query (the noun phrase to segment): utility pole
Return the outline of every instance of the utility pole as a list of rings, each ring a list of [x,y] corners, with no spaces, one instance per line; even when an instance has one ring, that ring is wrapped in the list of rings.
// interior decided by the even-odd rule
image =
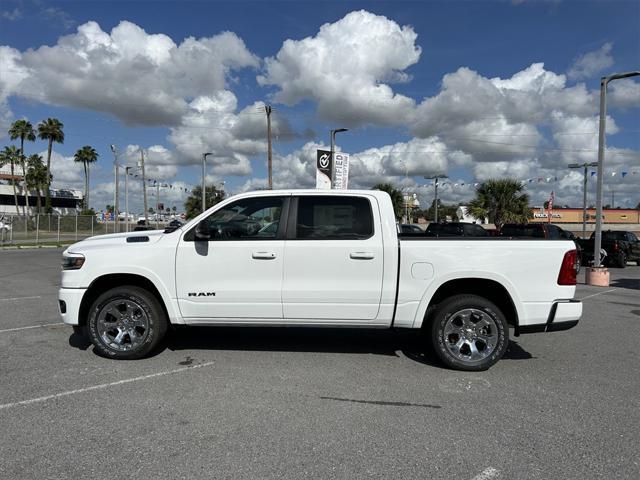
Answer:
[[[602,267],[602,259],[600,254],[602,237],[602,203],[603,187],[604,165],[606,122],[606,96],[608,83],[614,80],[632,77],[640,75],[640,71],[633,71],[601,77],[600,100],[599,135],[598,156],[597,191],[596,210],[596,225],[594,247],[594,267]]]
[[[145,222],[145,226],[148,226],[148,207],[147,200],[146,181],[145,177],[144,156],[144,150],[140,149],[141,156],[141,160],[140,164],[142,177],[143,203]]]
[[[128,182],[129,170],[132,168],[128,166],[125,166],[125,232],[129,232],[129,219],[128,198]]]
[[[114,155],[114,179],[115,183],[114,200],[114,233],[118,232],[118,208],[119,186],[119,171],[118,160],[117,147],[112,144],[111,149]]]
[[[449,178],[445,175],[436,175],[432,176],[426,176],[423,178],[428,179],[433,179],[434,181],[435,196],[434,203],[435,208],[434,223],[438,223],[438,188],[439,182],[438,184],[438,179],[443,178]]]
[[[156,187],[156,214],[155,212],[156,218],[156,228],[159,229],[159,220],[158,220],[160,201],[160,182],[157,182]]]
[[[267,166],[268,168],[268,189],[273,189],[272,172],[272,151],[271,128],[271,118],[272,109],[271,105],[265,105],[265,110],[267,117],[267,128],[268,150]]]
[[[587,210],[587,173],[589,167],[597,167],[599,163],[595,162],[588,163],[586,162],[581,164],[575,163],[569,164],[567,168],[583,168],[583,175],[584,173],[583,182],[583,218],[582,237],[586,239],[586,232]]]

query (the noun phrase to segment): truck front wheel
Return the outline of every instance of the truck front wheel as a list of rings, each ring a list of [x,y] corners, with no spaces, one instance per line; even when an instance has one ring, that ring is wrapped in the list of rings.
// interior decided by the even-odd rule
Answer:
[[[87,324],[87,329],[90,339],[98,353],[109,358],[122,359],[137,359],[146,356],[158,346],[167,332],[168,324],[165,312],[155,296],[142,288],[134,286],[123,286],[111,289],[100,295],[93,303],[90,309]]]
[[[488,369],[504,355],[508,345],[508,326],[504,315],[493,303],[482,297],[474,295],[455,295],[443,301],[435,310],[431,319],[431,342],[436,353],[443,363],[454,369],[468,371],[480,371]]]

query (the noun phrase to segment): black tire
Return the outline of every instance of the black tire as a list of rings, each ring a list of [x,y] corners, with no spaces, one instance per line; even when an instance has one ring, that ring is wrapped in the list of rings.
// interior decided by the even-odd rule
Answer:
[[[102,294],[95,300],[90,309],[87,324],[88,335],[96,351],[103,356],[115,359],[137,359],[145,357],[157,348],[166,335],[168,328],[168,320],[162,307],[155,295],[142,288],[134,286],[123,286],[111,289]]]
[[[474,295],[463,294],[453,296],[443,301],[430,316],[430,340],[436,354],[444,364],[454,369],[466,371],[485,371],[502,358],[508,346],[509,336],[508,325],[503,313],[490,301],[482,297]]]
[[[617,266],[620,268],[625,268],[626,266],[627,260],[627,256],[624,252],[620,252],[617,258]]]
[[[87,330],[85,326],[75,325],[71,328],[73,328],[73,332],[75,335],[82,336],[87,336]]]

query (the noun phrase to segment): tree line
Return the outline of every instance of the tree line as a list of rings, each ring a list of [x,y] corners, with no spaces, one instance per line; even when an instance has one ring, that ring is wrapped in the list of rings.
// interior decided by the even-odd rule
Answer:
[[[477,186],[475,198],[468,203],[468,212],[476,218],[487,219],[499,228],[506,223],[525,223],[533,216],[529,205],[529,195],[523,192],[524,186],[516,179],[491,179]],[[401,219],[404,214],[404,199],[402,191],[389,182],[375,185],[373,189],[387,192],[391,198],[396,218]],[[444,205],[438,199],[438,209],[443,219],[448,215],[454,216],[459,205]],[[417,213],[430,221],[434,218],[435,205],[435,199],[429,208]]]
[[[22,193],[24,197],[23,216],[28,215],[28,194],[29,190],[36,191],[37,209],[40,214],[42,207],[42,192],[44,192],[45,203],[44,208],[45,213],[52,213],[51,198],[51,183],[53,179],[51,172],[51,159],[53,143],[65,143],[64,124],[55,118],[48,118],[37,124],[36,128],[26,119],[21,119],[12,123],[8,131],[10,139],[20,141],[19,149],[16,145],[5,146],[0,153],[0,168],[9,164],[11,176],[15,177],[15,169],[18,165],[22,170]],[[74,156],[74,161],[84,165],[85,189],[83,203],[83,213],[92,213],[89,209],[89,170],[90,164],[96,162],[99,155],[93,147],[87,145],[77,150]],[[34,142],[37,138],[48,141],[46,165],[41,155],[37,154],[25,155],[25,141]],[[17,189],[20,185],[18,180],[13,178],[9,181],[13,188],[14,203],[18,214],[20,214]]]

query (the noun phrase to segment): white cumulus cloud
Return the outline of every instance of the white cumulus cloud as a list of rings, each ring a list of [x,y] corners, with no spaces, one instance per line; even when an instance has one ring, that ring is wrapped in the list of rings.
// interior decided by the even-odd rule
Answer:
[[[96,22],[90,21],[78,27],[77,33],[60,38],[54,47],[44,46],[22,52],[10,51],[7,55],[14,67],[9,78],[10,93],[52,104],[84,108],[111,114],[128,124],[161,125],[177,124],[188,109],[188,102],[197,96],[210,94],[224,89],[231,71],[239,69],[259,66],[259,59],[247,49],[243,41],[233,32],[225,32],[206,38],[196,39],[191,36],[178,45],[165,34],[150,34],[134,23],[122,21],[108,34]]]
[[[286,40],[277,55],[266,59],[266,72],[257,78],[260,85],[274,85],[279,88],[274,98],[279,102],[290,106],[306,99],[315,100],[320,117],[351,126],[369,123],[383,125],[399,124],[405,119],[415,103],[412,99],[394,92],[388,83],[408,81],[411,77],[404,71],[419,60],[421,49],[415,43],[418,36],[411,27],[399,25],[385,17],[361,10],[352,12],[337,22],[321,26],[316,36],[297,40]]]
[[[566,74],[572,79],[584,79],[593,77],[603,70],[612,66],[614,62],[611,52],[613,45],[611,42],[607,42],[598,49],[584,54],[578,57],[574,62]]]

